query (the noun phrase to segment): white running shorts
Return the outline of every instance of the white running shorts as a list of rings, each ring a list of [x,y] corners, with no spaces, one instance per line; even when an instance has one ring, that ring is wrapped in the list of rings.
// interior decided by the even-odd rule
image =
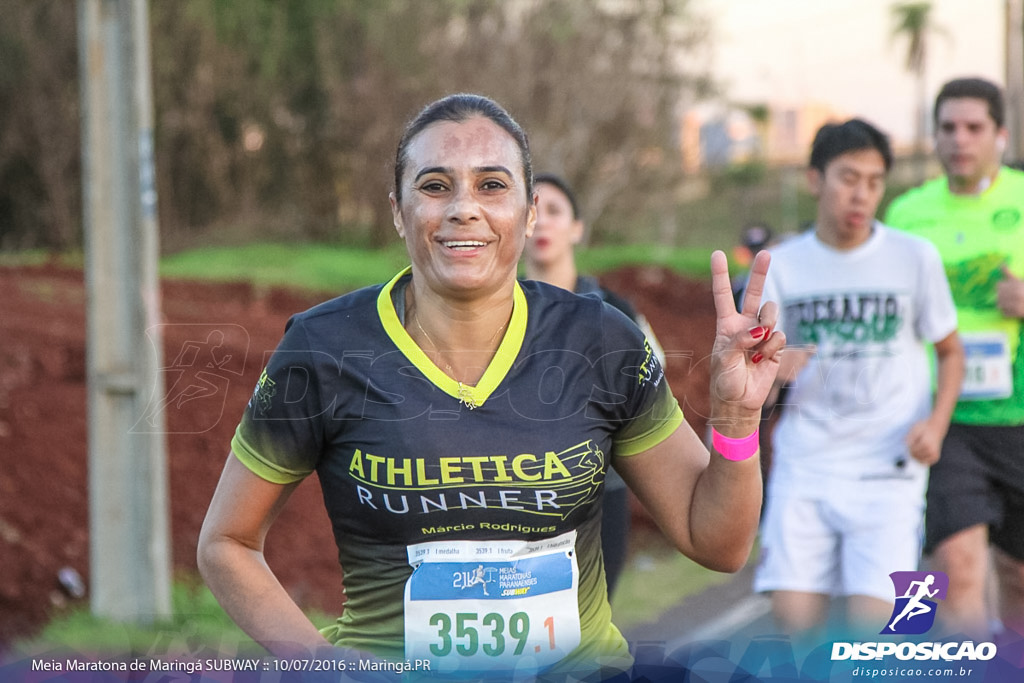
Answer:
[[[887,502],[876,498],[856,500],[851,496],[841,500],[818,500],[785,496],[771,496],[768,500],[762,525],[760,558],[754,581],[754,590],[758,592],[784,590],[817,593],[832,596],[864,595],[892,602],[894,588],[888,574],[895,571],[913,571],[919,568],[923,530],[923,501],[921,496],[909,501],[893,498]]]

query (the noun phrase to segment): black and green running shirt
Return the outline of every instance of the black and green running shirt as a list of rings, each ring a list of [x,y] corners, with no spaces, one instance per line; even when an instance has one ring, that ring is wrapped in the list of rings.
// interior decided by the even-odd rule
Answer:
[[[578,610],[581,645],[568,659],[626,652],[624,640],[611,624],[600,552],[600,504],[610,456],[631,456],[661,442],[682,423],[682,413],[643,334],[626,317],[603,302],[532,281],[516,282],[513,312],[502,342],[477,387],[463,387],[436,367],[407,334],[401,322],[405,288],[410,278],[408,268],[387,284],[353,292],[294,316],[262,375],[232,442],[233,452],[254,474],[282,485],[317,472],[336,540],[348,599],[338,624],[324,631],[331,642],[389,657],[403,657],[404,591],[412,573],[409,547],[430,542],[485,544],[501,540],[536,541],[575,532],[575,560],[578,564]],[[506,623],[493,614],[476,614],[480,646],[521,652],[542,647],[524,635],[524,620]],[[439,622],[434,654],[464,652],[470,642],[454,641]],[[519,584],[501,583],[511,569],[494,566],[486,587],[532,585],[530,575],[519,573]],[[532,625],[531,634],[546,633],[540,624]]]
[[[1005,263],[1014,275],[1024,278],[1024,173],[1003,166],[990,187],[978,195],[956,195],[949,191],[946,177],[937,178],[898,197],[889,207],[884,221],[891,226],[927,239],[936,245],[941,255],[957,309],[958,327],[967,355],[967,376],[962,394],[953,416],[953,422],[981,425],[1024,425],[1024,326],[1020,319],[1004,317],[996,305],[996,286],[1003,277],[1001,266]]]

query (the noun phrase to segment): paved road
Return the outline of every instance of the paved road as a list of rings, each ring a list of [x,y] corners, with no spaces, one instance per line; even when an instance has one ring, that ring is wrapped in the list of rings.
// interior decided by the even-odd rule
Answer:
[[[624,630],[624,636],[631,642],[665,642],[669,650],[685,643],[701,640],[734,639],[741,635],[755,636],[773,633],[769,598],[751,592],[753,567],[749,565],[725,582],[717,584],[698,594],[687,597],[682,603],[667,610],[656,622],[639,625]]]

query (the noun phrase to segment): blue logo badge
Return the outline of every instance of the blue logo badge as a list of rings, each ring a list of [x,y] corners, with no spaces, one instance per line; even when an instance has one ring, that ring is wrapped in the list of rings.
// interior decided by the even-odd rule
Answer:
[[[936,614],[937,604],[935,600],[945,600],[949,582],[948,576],[942,572],[898,571],[889,574],[895,589],[895,603],[893,611],[887,624],[879,634],[898,634],[913,635],[925,633],[933,626]]]

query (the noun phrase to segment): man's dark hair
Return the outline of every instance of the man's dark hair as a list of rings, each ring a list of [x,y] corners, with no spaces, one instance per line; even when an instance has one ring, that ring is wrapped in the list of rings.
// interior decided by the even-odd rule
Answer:
[[[945,100],[959,98],[971,98],[983,100],[987,103],[989,114],[995,123],[997,128],[1002,128],[1005,123],[1005,102],[1002,90],[999,86],[992,82],[981,78],[972,77],[955,79],[948,82],[942,87],[936,98],[933,114],[934,122],[938,123],[939,111],[941,106]]]
[[[397,147],[395,163],[395,197],[400,203],[402,196],[402,178],[408,158],[408,148],[412,140],[421,132],[432,124],[443,121],[460,123],[476,116],[481,116],[487,118],[507,132],[515,141],[519,149],[525,180],[527,201],[532,202],[533,188],[533,176],[531,156],[527,136],[522,128],[501,105],[486,97],[474,94],[460,93],[446,96],[426,106],[407,126]]]
[[[535,176],[533,185],[548,184],[558,189],[568,200],[571,206],[573,220],[579,219],[579,209],[577,200],[574,193],[566,181],[561,177],[553,173],[540,173]]]
[[[810,166],[824,174],[827,166],[833,159],[848,152],[866,149],[875,149],[882,155],[886,172],[890,170],[893,157],[888,137],[877,128],[863,120],[854,118],[842,123],[827,123],[819,129],[812,144],[810,159]]]

